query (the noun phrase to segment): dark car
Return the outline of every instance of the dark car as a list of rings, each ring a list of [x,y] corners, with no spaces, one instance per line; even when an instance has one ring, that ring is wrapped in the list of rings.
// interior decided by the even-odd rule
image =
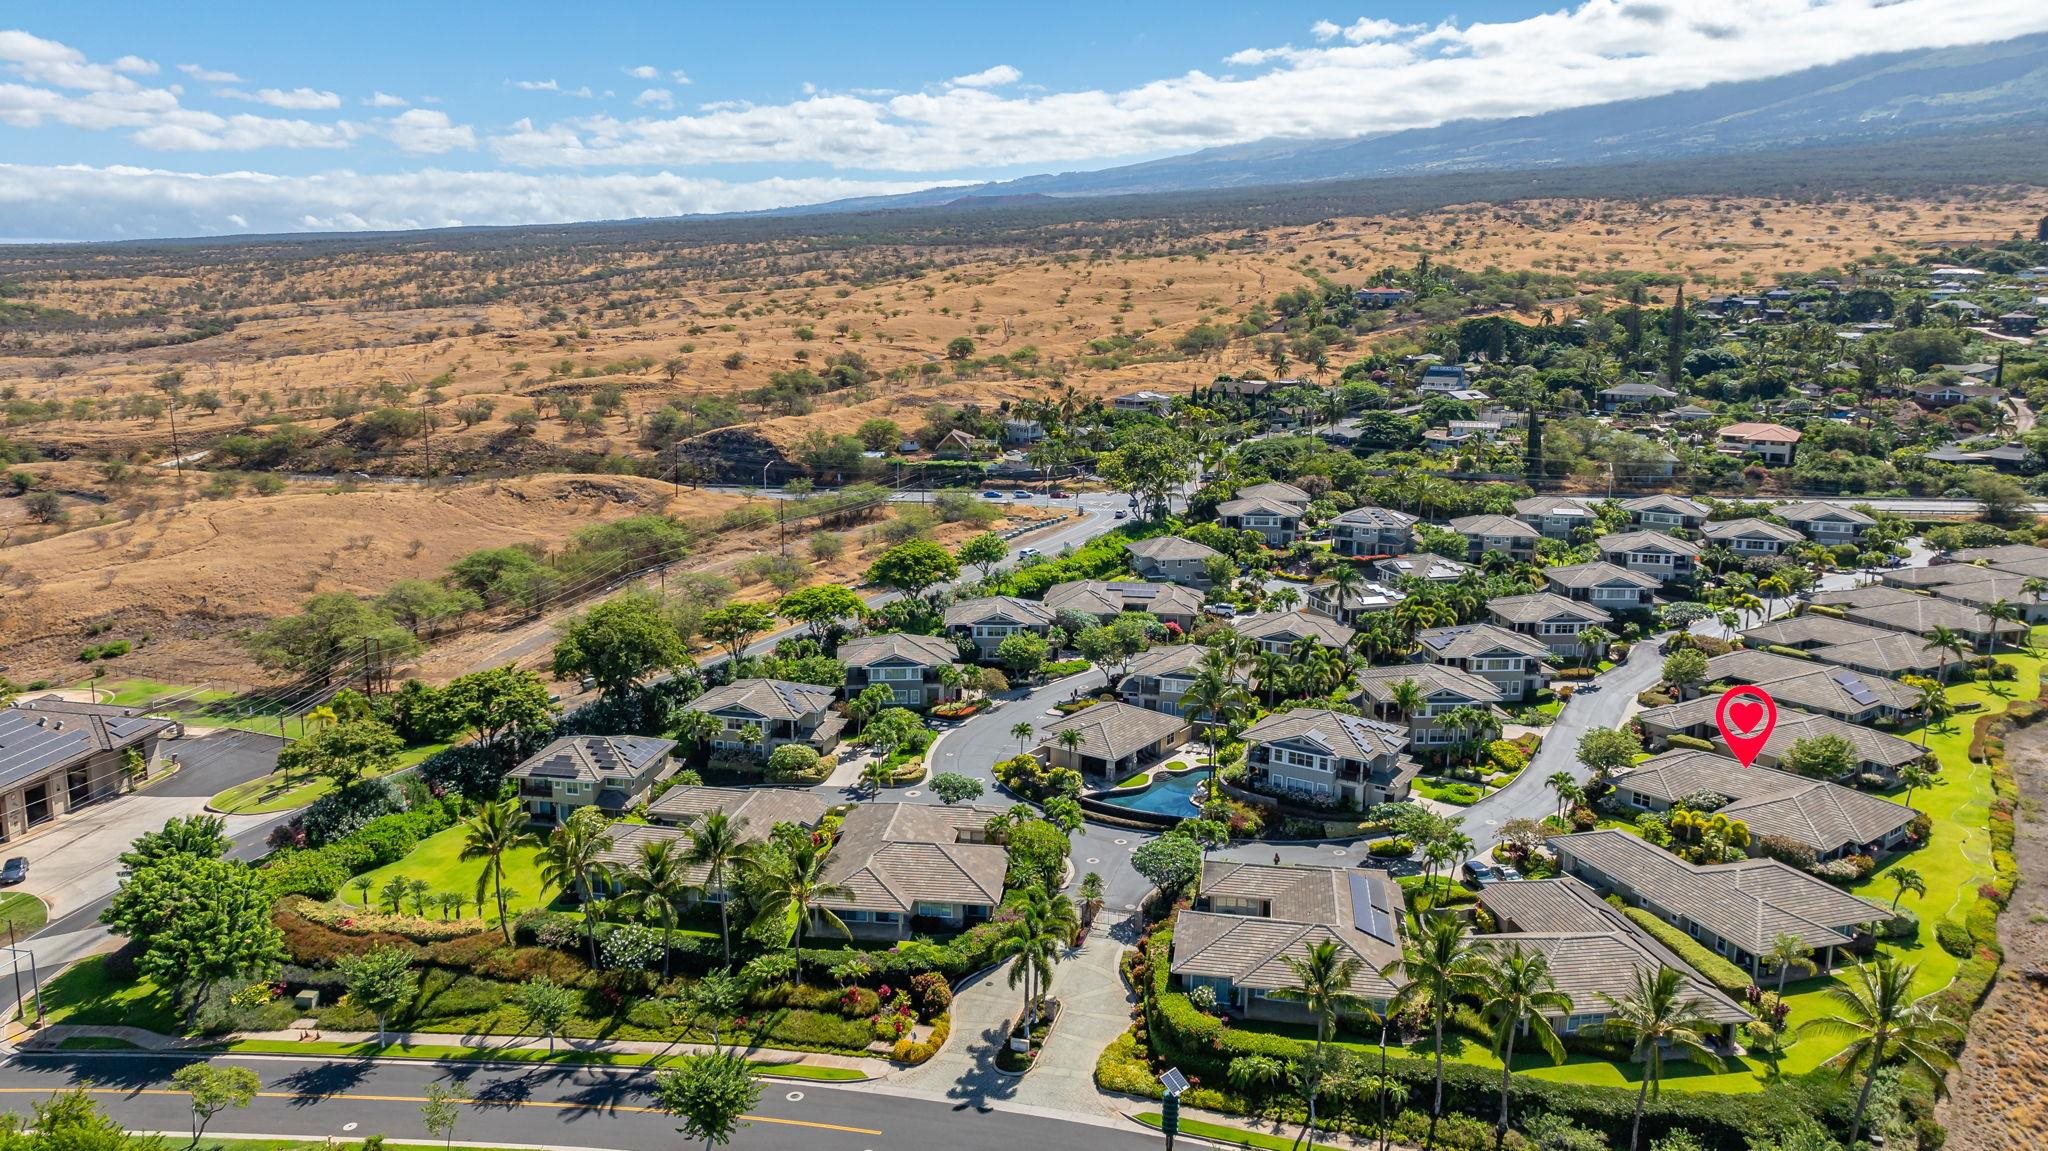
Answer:
[[[992,500],[999,500],[1003,498],[1002,492],[995,490],[986,490],[981,493],[981,498]]]
[[[1475,885],[1483,887],[1493,883],[1522,879],[1519,872],[1511,866],[1487,863],[1479,860],[1466,861],[1463,869],[1468,880]]]
[[[11,857],[6,860],[4,865],[0,865],[0,885],[14,885],[25,881],[29,872],[29,861],[24,857]]]

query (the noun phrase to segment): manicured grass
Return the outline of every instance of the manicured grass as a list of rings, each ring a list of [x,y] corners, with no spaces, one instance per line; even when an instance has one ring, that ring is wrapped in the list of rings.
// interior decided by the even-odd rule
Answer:
[[[674,1053],[598,1052],[560,1048],[552,1053],[543,1048],[490,1048],[400,1043],[263,1040],[237,1040],[218,1049],[232,1054],[325,1055],[356,1058],[397,1058],[436,1061],[484,1061],[555,1064],[648,1067],[668,1066],[684,1056]],[[759,1059],[753,1066],[763,1075],[828,1082],[860,1081],[868,1077],[855,1069]]]
[[[81,960],[57,978],[43,984],[42,1001],[48,1022],[88,1025],[132,1026],[167,1034],[178,1034],[184,1023],[171,995],[144,979],[114,977],[109,956],[96,956]]]
[[[130,1051],[143,1050],[140,1046],[127,1040],[109,1036],[73,1036],[65,1039],[60,1043],[58,1049],[62,1051]]]
[[[473,901],[478,880],[487,862],[482,858],[464,861],[460,857],[467,832],[460,823],[421,841],[407,857],[365,874],[371,882],[370,901],[376,904],[380,890],[394,876],[427,881],[435,892],[456,892]],[[539,845],[516,849],[507,856],[505,880],[508,912],[514,916],[531,907],[545,906],[552,898],[544,891],[538,864]],[[490,924],[498,922],[494,891],[487,891],[485,920]],[[353,902],[357,888],[352,881],[343,892]]]
[[[270,734],[279,734],[278,716],[284,707],[276,699],[139,678],[101,681],[98,691],[112,694],[102,701],[127,708],[166,701],[153,711],[192,726],[237,729]],[[298,720],[291,719],[285,734],[295,736],[301,734]],[[81,690],[93,687],[90,678],[74,685]]]
[[[209,800],[209,808],[228,814],[270,814],[305,807],[333,790],[331,782],[324,778],[306,779],[303,774],[295,775],[289,786],[281,772],[269,775],[222,791]],[[448,743],[435,743],[407,749],[400,754],[393,766],[392,772],[407,768],[448,747]]]
[[[1303,1145],[1298,1138],[1293,1139],[1183,1118],[1178,1122],[1177,1129],[1180,1134],[1221,1144],[1260,1149],[1264,1151],[1301,1151]],[[1155,1112],[1134,1114],[1134,1120],[1155,1129],[1160,1129],[1163,1122],[1162,1114]],[[1312,1145],[1315,1151],[1341,1151],[1331,1145],[1318,1143]]]
[[[46,925],[48,918],[47,908],[38,897],[23,892],[8,892],[0,895],[0,929],[11,925],[14,935],[24,938]]]
[[[1135,787],[1146,782],[1150,776],[1150,769],[1136,773],[1122,780],[1115,786],[1119,788]]]
[[[1417,777],[1412,784],[1412,790],[1423,797],[1439,802],[1460,806],[1468,806],[1478,801],[1487,792],[1484,787],[1475,783],[1459,781],[1442,781],[1426,777]]]

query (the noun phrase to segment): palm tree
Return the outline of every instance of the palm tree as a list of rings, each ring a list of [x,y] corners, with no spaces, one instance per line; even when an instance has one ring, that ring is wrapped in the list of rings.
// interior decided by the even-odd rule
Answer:
[[[1809,958],[1813,950],[1796,936],[1782,933],[1774,936],[1769,947],[1760,958],[1766,966],[1773,967],[1779,972],[1775,992],[1782,1000],[1784,986],[1788,972],[1793,968],[1809,969],[1814,967]]]
[[[1561,820],[1564,816],[1568,793],[1579,791],[1577,780],[1568,770],[1558,770],[1546,778],[1545,785],[1556,793],[1558,801],[1558,816]]]
[[[1677,970],[1661,964],[1656,970],[1637,969],[1632,992],[1619,998],[1601,992],[1609,1008],[1609,1016],[1596,1026],[1601,1033],[1630,1043],[1634,1058],[1643,1064],[1642,1079],[1633,1113],[1629,1151],[1634,1151],[1638,1145],[1641,1116],[1649,1094],[1660,1091],[1667,1049],[1680,1058],[1691,1060],[1718,1072],[1723,1064],[1708,1045],[1716,1025],[1704,1015],[1699,999],[1681,997],[1685,987]]]
[[[1342,1011],[1377,1018],[1362,1001],[1351,993],[1352,986],[1367,969],[1364,960],[1355,954],[1342,954],[1334,940],[1325,939],[1310,946],[1305,957],[1281,956],[1295,980],[1295,986],[1273,990],[1271,996],[1301,1003],[1316,1020],[1317,1031],[1316,1056],[1320,1061],[1325,1044]],[[1312,1088],[1307,1094],[1307,1125],[1304,1138],[1313,1148],[1316,1123],[1316,1091]],[[1320,1080],[1310,1079],[1310,1084],[1318,1084]]]
[[[477,879],[474,898],[481,906],[488,888],[494,892],[501,928],[508,946],[513,942],[504,883],[507,854],[514,849],[535,844],[538,839],[526,830],[527,815],[516,799],[509,798],[482,805],[476,814],[465,821],[465,836],[460,858],[464,860],[483,859],[485,864]]]
[[[2000,596],[1979,610],[1993,622],[1991,652],[1994,657],[1998,654],[1998,623],[2022,623],[2025,619],[2025,608]]]
[[[792,948],[796,963],[793,969],[793,979],[801,977],[801,942],[805,924],[814,913],[825,927],[851,938],[843,921],[828,907],[819,906],[823,900],[850,900],[854,895],[848,887],[823,880],[827,849],[806,839],[780,852],[761,852],[750,855],[744,863],[761,892],[756,925],[782,924],[792,932]]]
[[[1444,726],[1458,733],[1459,737],[1458,744],[1463,755],[1472,755],[1471,747],[1482,745],[1496,734],[1500,725],[1490,708],[1468,706],[1453,708],[1443,719]]]
[[[1204,717],[1209,744],[1212,793],[1221,794],[1216,785],[1220,772],[1217,748],[1217,727],[1239,710],[1246,697],[1242,689],[1232,682],[1229,657],[1212,648],[1202,658],[1195,677],[1180,698],[1181,714]]]
[[[1258,686],[1268,708],[1273,706],[1276,692],[1286,681],[1292,666],[1292,661],[1288,653],[1262,650],[1254,658]]]
[[[1054,741],[1072,757],[1078,757],[1079,750],[1086,741],[1084,736],[1078,728],[1070,728],[1060,731]]]
[[[1032,885],[1012,908],[1013,917],[1004,924],[1002,935],[995,952],[997,958],[1016,957],[1008,979],[1010,987],[1024,987],[1024,1004],[1020,1018],[1028,1028],[1035,1023],[1037,1003],[1049,981],[1061,948],[1069,945],[1079,928],[1077,911],[1068,896],[1047,892],[1043,886]]]
[[[1887,871],[1887,876],[1895,886],[1895,896],[1890,908],[1896,912],[1903,896],[1908,890],[1923,898],[1927,893],[1927,888],[1924,878],[1916,869],[1905,866],[1897,866]]]
[[[730,891],[726,882],[731,872],[742,863],[754,847],[744,838],[748,822],[745,817],[734,819],[723,811],[713,810],[685,830],[689,844],[684,861],[692,867],[704,869],[706,890],[719,892],[721,935],[725,965],[729,968],[731,964],[729,921]]]
[[[1961,659],[1967,660],[1971,648],[1968,640],[1959,632],[1951,628],[1936,626],[1927,633],[1928,646],[1941,651],[1938,678],[1944,685],[1947,681],[1948,658],[1951,653]]]
[[[1496,1146],[1503,1142],[1509,1121],[1509,1099],[1513,1058],[1517,1037],[1526,1029],[1556,1064],[1564,1061],[1563,1047],[1550,1021],[1550,1015],[1569,1015],[1573,1000],[1555,986],[1547,956],[1539,951],[1526,951],[1518,942],[1505,952],[1495,951],[1485,973],[1480,996],[1482,1013],[1493,1025],[1493,1050],[1502,1062],[1500,1106],[1496,1127]]]
[[[597,963],[595,936],[595,887],[608,870],[601,856],[613,846],[613,839],[605,833],[605,817],[595,808],[581,808],[549,835],[540,858],[542,882],[546,888],[561,892],[573,892],[579,901],[592,965]]]
[[[1391,686],[1389,701],[1399,718],[1406,721],[1426,706],[1427,699],[1425,691],[1418,682],[1411,678],[1404,678]]]
[[[1905,803],[1909,808],[1913,792],[1920,788],[1933,786],[1936,781],[1933,773],[1920,764],[1910,764],[1901,768],[1898,773],[1899,779],[1907,788]]]
[[[1337,559],[1324,570],[1329,582],[1329,593],[1339,621],[1343,621],[1344,612],[1353,596],[1365,583],[1364,575],[1357,565],[1347,559]]]
[[[1950,712],[1945,686],[1938,680],[1921,680],[1917,688],[1918,696],[1915,702],[1916,709],[1924,716],[1921,734],[1923,752],[1927,749],[1930,729]]]
[[[1575,640],[1581,648],[1582,656],[1586,666],[1591,666],[1597,663],[1614,639],[1613,633],[1597,625],[1591,625],[1576,632]]]
[[[1018,740],[1020,755],[1024,752],[1029,742],[1035,734],[1035,730],[1032,724],[1027,721],[1021,721],[1011,726],[1009,730],[1010,735]]]
[[[1911,986],[1917,966],[1899,963],[1880,953],[1873,963],[1860,964],[1851,969],[1852,982],[1830,985],[1826,993],[1838,1010],[1836,1014],[1808,1020],[1798,1030],[1849,1040],[1849,1046],[1840,1055],[1843,1076],[1854,1077],[1858,1064],[1865,1064],[1863,1084],[1858,1094],[1847,1146],[1856,1146],[1877,1070],[1889,1059],[1899,1057],[1927,1072],[1938,1094],[1943,1090],[1944,1073],[1955,1065],[1944,1045],[1961,1039],[1961,1027],[1940,1013],[1932,996],[1912,999]]]
[[[1427,927],[1404,942],[1402,955],[1382,968],[1382,976],[1406,978],[1408,982],[1400,988],[1389,1007],[1393,1013],[1416,1008],[1426,1009],[1431,1019],[1435,1065],[1431,1128],[1441,1115],[1443,1087],[1443,1027],[1453,1003],[1459,996],[1475,992],[1485,975],[1485,961],[1454,918],[1438,916],[1428,920]]]
[[[638,855],[631,866],[620,873],[621,901],[633,913],[657,918],[662,925],[663,978],[670,974],[669,945],[675,923],[695,886],[689,882],[685,859],[674,840],[645,840],[639,844]]]

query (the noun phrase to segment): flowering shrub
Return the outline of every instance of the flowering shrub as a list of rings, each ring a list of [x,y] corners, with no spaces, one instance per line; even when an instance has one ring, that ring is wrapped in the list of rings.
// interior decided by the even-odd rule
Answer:
[[[927,1016],[936,1016],[949,1010],[953,996],[947,980],[940,973],[927,971],[912,977],[911,988],[919,1010]]]
[[[615,969],[648,970],[659,960],[662,948],[660,934],[654,930],[630,924],[622,924],[606,933],[600,943],[600,955],[606,967]]]

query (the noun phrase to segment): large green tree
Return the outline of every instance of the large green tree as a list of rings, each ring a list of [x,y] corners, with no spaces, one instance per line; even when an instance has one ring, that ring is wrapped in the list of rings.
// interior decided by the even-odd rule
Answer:
[[[1639,1087],[1632,1118],[1629,1151],[1635,1151],[1639,1138],[1641,1117],[1648,1097],[1660,1091],[1667,1057],[1691,1060],[1717,1072],[1722,1063],[1711,1047],[1712,1037],[1719,1028],[1705,1017],[1700,1000],[1688,995],[1680,973],[1669,965],[1654,969],[1638,969],[1631,991],[1621,997],[1600,993],[1608,1008],[1608,1017],[1598,1025],[1599,1033],[1628,1044],[1641,1067]]]
[[[225,834],[225,819],[214,815],[196,814],[166,820],[161,831],[144,832],[134,840],[129,850],[121,854],[119,861],[125,870],[134,871],[179,855],[197,858],[218,858],[224,855],[231,842]]]
[[[403,947],[387,946],[368,951],[342,955],[336,962],[336,968],[341,975],[350,1003],[373,1014],[377,1021],[379,1045],[384,1042],[387,1018],[414,998],[419,989],[419,980],[412,966],[412,954]]]
[[[952,554],[934,541],[918,539],[899,544],[882,553],[870,566],[866,574],[868,583],[894,590],[911,598],[924,598],[934,589],[958,577],[959,566]]]
[[[729,1143],[750,1109],[756,1105],[762,1092],[752,1063],[735,1051],[715,1051],[709,1054],[684,1056],[676,1066],[658,1073],[655,1083],[657,1096],[663,1109],[682,1120],[681,1134],[703,1140],[706,1151]]]
[[[982,580],[986,581],[996,567],[1006,559],[1008,554],[1008,544],[999,536],[992,532],[984,532],[968,539],[961,544],[956,556],[960,563],[972,565],[979,569]]]
[[[150,980],[187,996],[186,1026],[195,1025],[199,1009],[213,988],[224,979],[256,980],[274,977],[286,957],[281,933],[272,921],[273,901],[265,877],[243,862],[178,854],[129,873],[102,914],[100,920],[141,948],[136,969]]]
[[[1137,499],[1148,514],[1155,516],[1164,512],[1171,495],[1192,477],[1195,455],[1194,446],[1179,432],[1163,429],[1148,429],[1147,434],[1135,436],[1118,448],[1102,456],[1097,467],[1098,473],[1113,486]]]
[[[806,625],[821,642],[833,628],[843,622],[859,619],[865,612],[865,603],[857,594],[842,585],[822,584],[792,592],[778,601],[775,611],[782,617]]]
[[[686,666],[689,661],[687,642],[654,596],[643,592],[630,592],[600,604],[566,625],[554,649],[553,672],[559,678],[589,675],[608,699],[631,691],[641,678],[657,671]]]
[[[278,753],[277,766],[286,779],[316,775],[331,781],[336,792],[347,792],[362,780],[383,775],[395,767],[399,755],[404,749],[404,742],[391,728],[376,720],[357,720],[328,725],[286,745]]]
[[[298,614],[273,620],[250,633],[246,642],[251,653],[262,666],[302,680],[323,684],[352,675],[368,675],[420,650],[420,640],[382,609],[344,591],[311,596]]]
[[[766,605],[754,603],[733,603],[705,612],[698,628],[704,637],[725,647],[728,657],[737,662],[755,638],[775,627],[775,613]]]
[[[547,685],[538,674],[507,665],[455,677],[442,691],[442,703],[450,718],[472,733],[479,742],[491,746],[506,732],[542,728],[554,719]]]

